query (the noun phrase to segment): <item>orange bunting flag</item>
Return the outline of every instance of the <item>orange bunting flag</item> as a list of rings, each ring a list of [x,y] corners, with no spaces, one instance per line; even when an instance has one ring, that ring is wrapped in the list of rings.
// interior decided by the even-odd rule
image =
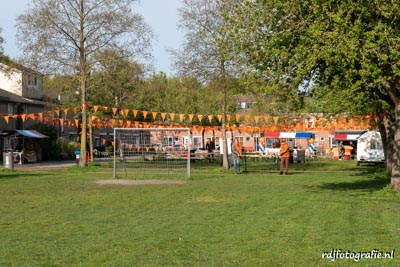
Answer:
[[[55,114],[56,113],[59,118],[60,116],[60,110],[55,110]]]
[[[275,117],[277,116],[273,117],[273,120],[276,126],[277,122],[278,124],[279,117]]]
[[[203,115],[198,114],[197,116],[200,123],[201,121],[202,123],[203,117]]]
[[[146,118],[147,118],[148,111],[142,111],[143,117]]]
[[[228,125],[231,119],[231,115],[226,115],[227,119],[227,120]]]
[[[155,120],[158,112],[152,112],[153,119]]]
[[[259,121],[259,116],[254,116],[254,120],[257,125]]]
[[[211,123],[213,118],[213,115],[208,115],[209,122]]]
[[[43,113],[41,112],[38,113],[39,121],[42,121],[43,119]]]
[[[79,125],[79,120],[77,119],[75,119],[75,126],[78,127]]]
[[[59,118],[60,124],[60,125],[64,125],[64,119],[62,117],[60,120]]]
[[[248,124],[250,121],[250,116],[249,115],[245,115],[245,120]]]
[[[267,124],[268,124],[269,118],[269,116],[264,116],[264,123]]]
[[[9,116],[5,116],[2,118],[4,118],[7,124],[8,124],[9,120]]]
[[[166,113],[161,113],[161,117],[163,121],[164,121],[166,117]]]
[[[69,108],[66,108],[62,111],[64,111],[64,114],[65,118],[66,118],[68,114]]]
[[[132,110],[134,117],[136,117],[138,112],[138,110],[134,110],[136,109]]]
[[[95,105],[94,106],[94,112],[97,112],[99,108],[99,106]]]
[[[221,124],[222,116],[222,115],[217,115],[218,120]]]
[[[131,127],[131,123],[133,122],[130,121],[126,121],[127,127],[130,128]]]
[[[114,115],[116,115],[118,108],[117,107],[113,107],[112,110]]]
[[[236,114],[235,116],[236,122],[239,122],[240,120],[240,114]]]
[[[172,114],[168,114],[170,115],[170,119],[173,121],[174,121],[175,115],[174,113],[170,113]]]
[[[180,122],[184,122],[183,121],[185,114],[179,114]]]
[[[189,121],[192,122],[194,115],[195,114],[191,114],[187,115],[189,116]]]
[[[26,114],[21,114],[21,118],[23,122],[24,122],[26,118]]]
[[[128,116],[129,112],[129,109],[124,109],[123,112],[124,110],[124,115],[127,116]]]
[[[103,106],[103,110],[107,112],[108,110],[108,106]]]

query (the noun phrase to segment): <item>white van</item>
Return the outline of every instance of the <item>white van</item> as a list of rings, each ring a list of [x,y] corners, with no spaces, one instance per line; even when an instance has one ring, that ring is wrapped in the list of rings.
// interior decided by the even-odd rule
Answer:
[[[381,137],[380,132],[374,131],[368,131],[363,134],[358,138],[357,143],[357,167],[362,163],[381,163],[385,161],[383,146]]]

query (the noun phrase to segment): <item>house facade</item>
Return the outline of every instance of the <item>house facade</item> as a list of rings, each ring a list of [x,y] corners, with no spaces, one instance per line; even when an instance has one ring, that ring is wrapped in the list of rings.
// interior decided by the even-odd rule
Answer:
[[[45,111],[45,103],[43,100],[44,95],[43,84],[43,75],[37,72],[19,65],[17,65],[10,67],[4,64],[0,63],[0,133],[2,137],[6,136],[10,133],[16,130],[23,130],[35,123],[33,120],[29,120],[27,114],[35,114]],[[0,148],[2,151],[9,146],[10,141],[6,138],[0,138]]]

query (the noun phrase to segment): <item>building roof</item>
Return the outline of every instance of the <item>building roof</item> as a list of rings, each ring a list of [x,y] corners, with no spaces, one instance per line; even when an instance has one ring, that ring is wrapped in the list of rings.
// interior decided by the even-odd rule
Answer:
[[[0,90],[0,101],[4,102],[21,103],[35,105],[45,105],[46,103],[42,101],[37,100],[24,97],[11,93],[8,91],[1,89]]]

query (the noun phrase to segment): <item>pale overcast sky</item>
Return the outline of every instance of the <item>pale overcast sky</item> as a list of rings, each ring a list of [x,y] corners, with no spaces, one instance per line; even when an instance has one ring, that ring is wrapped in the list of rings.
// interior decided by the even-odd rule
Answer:
[[[153,53],[155,69],[157,72],[162,71],[170,75],[172,72],[170,69],[171,59],[169,53],[165,50],[168,48],[176,49],[180,47],[183,37],[183,33],[178,31],[177,26],[178,21],[177,14],[177,10],[180,6],[180,0],[141,0],[140,4],[136,4],[134,7],[135,12],[140,13],[144,18],[146,23],[150,25],[157,36],[158,41],[154,45]],[[0,34],[4,39],[6,43],[3,43],[4,53],[11,58],[15,58],[21,54],[15,44],[15,18],[25,10],[31,0],[0,0],[1,5],[0,12],[0,28],[2,28],[2,32]]]

